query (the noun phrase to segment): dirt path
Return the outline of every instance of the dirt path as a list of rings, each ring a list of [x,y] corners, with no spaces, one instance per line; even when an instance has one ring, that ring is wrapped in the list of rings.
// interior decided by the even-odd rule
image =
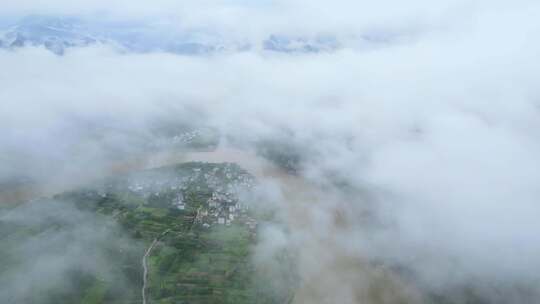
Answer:
[[[374,269],[360,259],[351,260],[336,244],[336,235],[340,235],[348,229],[345,215],[351,205],[344,197],[304,178],[290,174],[258,156],[254,152],[231,147],[220,147],[214,151],[172,151],[153,153],[129,160],[124,160],[106,168],[100,178],[122,174],[144,169],[149,169],[193,161],[212,162],[216,163],[229,162],[237,164],[252,174],[275,196],[274,200],[281,212],[282,219],[288,230],[293,231],[300,236],[311,236],[300,239],[301,243],[296,243],[298,251],[298,259],[302,261],[319,261],[321,272],[307,272],[303,274],[302,284],[287,301],[292,304],[337,303],[343,298],[339,291],[328,293],[328,286],[337,282],[348,282],[340,285],[343,292],[355,290],[356,286],[364,286],[366,282],[373,282],[374,287],[384,286],[396,300],[391,302],[406,302],[399,299],[416,298],[416,291],[409,286],[404,285],[399,278],[388,272],[382,272],[378,269]],[[147,304],[148,273],[149,271],[148,258],[165,232],[154,239],[142,258],[143,270],[142,304]],[[77,183],[70,184],[50,185],[37,185],[30,193],[30,197],[61,192],[81,184],[87,180],[78,180]],[[325,219],[326,226],[321,231],[321,218]],[[359,303],[352,298],[348,303]],[[365,294],[367,290],[359,290],[360,294]],[[375,303],[368,299],[366,303]]]
[[[310,183],[301,177],[290,174],[258,156],[255,152],[231,147],[220,147],[213,151],[168,151],[149,154],[115,163],[102,170],[103,174],[84,178],[71,183],[49,184],[32,187],[28,198],[50,195],[75,188],[90,181],[119,174],[124,174],[144,169],[149,169],[193,161],[220,163],[225,162],[236,163],[264,183],[268,182],[279,189],[282,202],[279,208],[283,208],[286,222],[292,228],[302,231],[314,226],[313,217],[305,210],[317,210],[313,208],[325,201],[330,201],[328,194],[322,191],[317,186]],[[151,255],[154,248],[164,233],[153,240],[142,259],[143,272],[142,303],[147,304],[148,296],[146,290],[148,286],[148,259]],[[296,299],[292,302],[304,303]],[[60,181],[66,181],[62,177]]]
[[[171,230],[169,229],[165,231],[162,234],[155,238],[151,244],[146,251],[145,254],[142,259],[143,273],[143,284],[141,292],[142,294],[142,304],[147,304],[147,295],[146,291],[148,283],[148,263],[147,261],[149,256],[150,256],[153,249],[156,245],[158,243],[159,239],[166,235]]]

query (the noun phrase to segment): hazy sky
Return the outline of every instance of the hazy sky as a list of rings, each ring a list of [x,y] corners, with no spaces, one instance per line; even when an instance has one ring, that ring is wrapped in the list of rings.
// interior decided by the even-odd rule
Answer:
[[[272,33],[316,35],[330,33],[341,38],[370,33],[391,33],[402,38],[386,47],[369,51],[348,47],[328,53],[287,55],[254,51],[198,57],[163,54],[121,54],[103,45],[70,50],[61,58],[41,48],[25,48],[14,51],[0,51],[0,124],[1,170],[8,174],[22,170],[50,173],[51,166],[60,172],[72,170],[89,161],[106,159],[106,146],[127,146],[126,129],[145,135],[148,122],[165,114],[175,113],[184,120],[185,113],[196,109],[206,118],[204,122],[237,139],[247,141],[285,133],[309,155],[305,176],[323,183],[325,174],[335,172],[350,185],[371,191],[377,202],[374,212],[381,216],[382,226],[367,233],[355,209],[366,202],[349,196],[345,207],[352,223],[350,229],[332,233],[331,223],[323,218],[319,224],[291,233],[291,243],[309,237],[331,238],[336,245],[328,252],[408,265],[433,289],[448,284],[465,284],[473,279],[501,282],[534,282],[540,278],[540,228],[537,217],[540,212],[540,112],[539,61],[540,3],[536,1],[331,1],[136,1],[22,1],[2,3],[2,13],[8,16],[35,13],[96,15],[104,12],[109,18],[145,20],[152,26],[176,28],[193,27],[209,28],[230,37],[263,37]],[[103,125],[113,130],[97,140],[80,143],[80,137],[91,125]],[[310,250],[330,250],[322,246]]]

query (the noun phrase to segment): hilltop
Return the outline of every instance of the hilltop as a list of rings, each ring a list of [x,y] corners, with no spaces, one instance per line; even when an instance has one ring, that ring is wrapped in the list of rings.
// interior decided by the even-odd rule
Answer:
[[[250,209],[250,202],[242,198],[256,183],[255,178],[235,164],[227,163],[217,164],[192,162],[134,173],[101,181],[83,188],[59,194],[51,198],[35,200],[8,211],[0,215],[1,239],[5,245],[0,251],[4,264],[0,274],[17,274],[24,281],[22,289],[28,291],[9,295],[7,303],[58,303],[67,299],[74,303],[141,303],[144,277],[143,262],[147,268],[145,293],[148,303],[281,303],[290,296],[277,294],[264,283],[264,276],[251,261],[251,254],[256,241],[260,215]],[[75,249],[81,256],[64,256],[65,264],[58,266],[60,276],[68,276],[69,282],[52,280],[47,284],[40,284],[32,275],[32,269],[36,267],[23,258],[20,252],[37,242],[40,246],[39,260],[53,254],[56,260],[63,255],[59,252]],[[32,221],[32,214],[48,215],[40,220]],[[18,282],[1,282],[18,286]],[[97,268],[88,267],[95,264]]]

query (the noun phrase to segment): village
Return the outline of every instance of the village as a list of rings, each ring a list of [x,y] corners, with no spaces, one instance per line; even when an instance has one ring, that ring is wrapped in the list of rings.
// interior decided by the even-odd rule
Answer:
[[[204,228],[209,228],[214,225],[222,225],[229,226],[234,223],[238,223],[247,225],[253,238],[256,236],[257,221],[249,216],[249,205],[245,203],[240,202],[236,196],[230,192],[213,192],[211,197],[206,202],[206,203],[198,208],[195,216],[194,223],[200,225]],[[173,205],[180,210],[186,210],[186,204],[183,199],[183,195],[179,194],[173,204]]]
[[[172,208],[180,211],[194,214],[193,224],[205,229],[218,225],[230,226],[235,223],[246,225],[249,229],[250,233],[253,239],[256,235],[257,221],[249,216],[249,205],[238,198],[240,193],[248,192],[254,185],[254,178],[233,164],[218,164],[192,163],[190,167],[186,168],[178,174],[162,173],[161,178],[152,177],[132,177],[128,182],[127,188],[133,193],[143,197],[147,203],[157,207],[166,208]]]
[[[130,278],[129,294],[119,296],[134,299],[141,294],[148,304],[157,303],[157,299],[175,300],[161,303],[190,303],[194,299],[201,300],[194,303],[251,303],[258,285],[251,285],[252,280],[259,280],[250,260],[251,248],[257,241],[260,215],[250,202],[256,182],[253,176],[234,163],[217,163],[189,162],[170,166],[139,171],[101,181],[78,190],[59,194],[54,199],[89,212],[94,211],[115,225],[134,246],[130,251],[122,247],[116,251],[114,257],[120,260],[118,264],[121,272]],[[97,276],[79,287],[85,292],[94,292],[94,286],[101,286],[103,279]],[[114,282],[107,282],[107,288],[116,288]],[[111,245],[119,245],[115,236]],[[233,302],[222,302],[226,298],[231,298]]]

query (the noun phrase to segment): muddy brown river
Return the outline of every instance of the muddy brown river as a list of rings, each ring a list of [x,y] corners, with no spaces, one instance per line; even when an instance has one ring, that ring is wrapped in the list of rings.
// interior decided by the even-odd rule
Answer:
[[[231,147],[221,147],[213,151],[180,151],[154,153],[110,164],[83,178],[71,179],[59,176],[39,184],[35,184],[0,195],[0,203],[15,199],[26,200],[37,197],[48,196],[77,187],[102,178],[144,169],[150,169],[190,161],[213,162],[227,162],[236,163],[256,177],[260,184],[269,184],[275,193],[281,222],[293,236],[289,244],[297,253],[297,266],[301,281],[300,285],[290,303],[299,304],[364,303],[421,303],[415,289],[405,285],[391,273],[383,269],[375,268],[356,255],[352,255],[343,250],[343,240],[336,236],[351,235],[351,229],[343,218],[347,218],[347,212],[350,202],[334,192],[325,190],[301,177],[287,172],[258,156],[254,152]],[[380,302],[381,297],[386,299]]]

